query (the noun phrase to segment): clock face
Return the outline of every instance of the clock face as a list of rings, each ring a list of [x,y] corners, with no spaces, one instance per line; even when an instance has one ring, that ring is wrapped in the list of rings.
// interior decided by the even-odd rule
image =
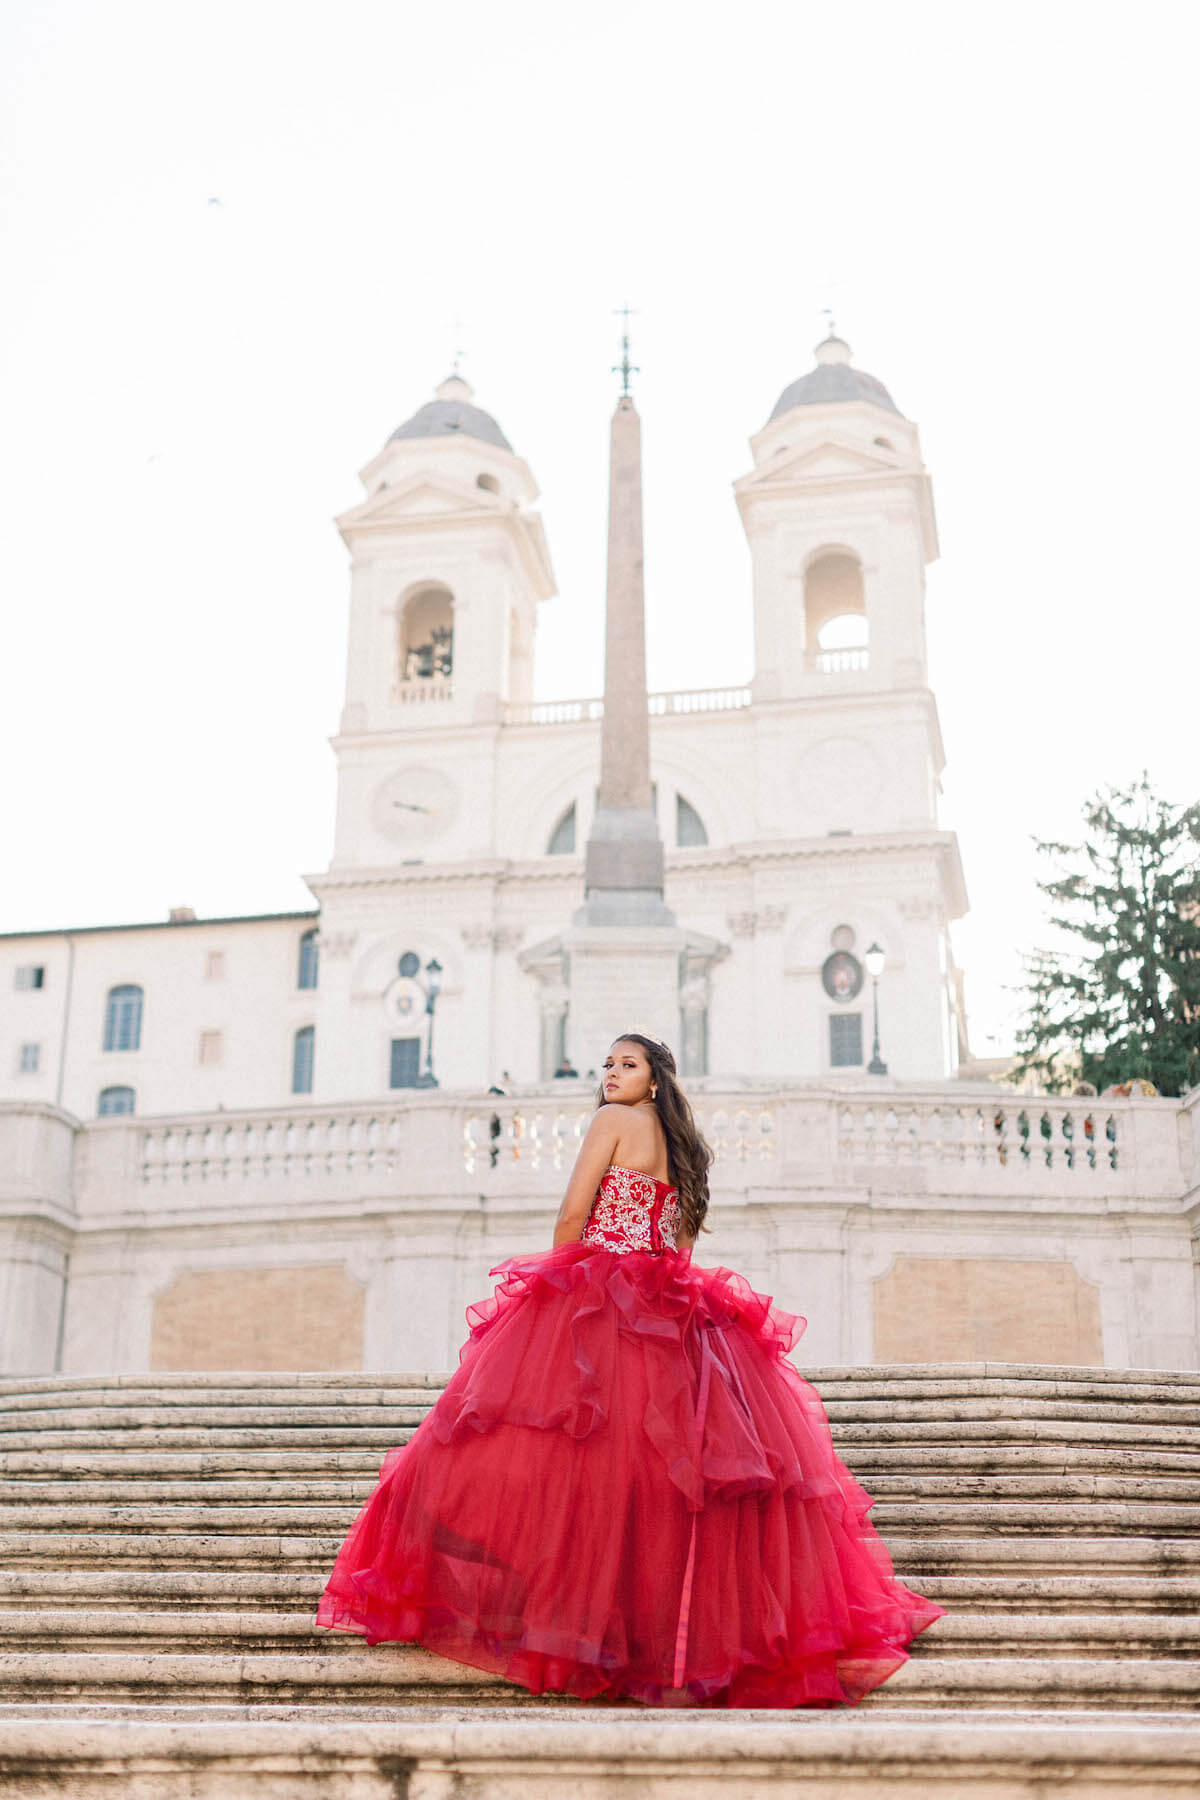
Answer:
[[[400,845],[418,848],[441,836],[457,812],[458,791],[454,782],[442,771],[425,765],[397,769],[378,786],[372,800],[372,823],[382,835]]]

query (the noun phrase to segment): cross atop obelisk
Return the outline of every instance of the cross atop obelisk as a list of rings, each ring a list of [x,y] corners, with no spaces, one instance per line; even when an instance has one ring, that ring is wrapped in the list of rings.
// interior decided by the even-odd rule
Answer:
[[[646,675],[640,420],[630,392],[629,309],[625,307],[620,372],[623,384],[611,425],[604,705],[599,798],[586,856],[586,902],[577,923],[604,925],[671,924],[674,919],[663,903],[663,848],[652,806],[649,758],[649,717]]]

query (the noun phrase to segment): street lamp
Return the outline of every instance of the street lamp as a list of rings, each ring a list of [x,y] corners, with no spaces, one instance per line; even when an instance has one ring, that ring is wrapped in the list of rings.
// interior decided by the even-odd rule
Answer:
[[[885,1076],[889,1073],[887,1065],[882,1059],[880,1053],[878,987],[885,964],[885,953],[877,942],[873,942],[864,953],[864,963],[873,983],[873,1020],[874,1028],[872,1057],[867,1067],[867,1073],[878,1076]]]
[[[418,954],[409,950],[400,958],[398,969],[401,976],[415,981],[425,996],[427,1023],[426,1063],[424,1073],[419,1075],[414,1085],[421,1088],[436,1087],[438,1083],[433,1071],[432,1051],[435,1004],[441,988],[442,964],[434,957],[425,966],[426,981],[422,982],[417,979],[420,966]]]

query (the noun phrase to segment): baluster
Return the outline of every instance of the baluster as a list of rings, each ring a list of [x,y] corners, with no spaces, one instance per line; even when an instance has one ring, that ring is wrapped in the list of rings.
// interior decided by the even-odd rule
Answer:
[[[1041,1156],[1044,1166],[1051,1167],[1053,1150],[1052,1144],[1053,1132],[1053,1124],[1048,1111],[1043,1111],[1040,1117],[1038,1127],[1041,1139]]]
[[[748,1157],[750,1141],[750,1116],[744,1109],[736,1114],[734,1120],[734,1141],[736,1158],[740,1162],[745,1162]]]
[[[1097,1165],[1097,1157],[1095,1133],[1095,1120],[1093,1114],[1089,1113],[1083,1117],[1082,1126],[1084,1145],[1084,1153],[1087,1165],[1091,1169],[1095,1169]]]
[[[402,1114],[394,1111],[390,1116],[384,1130],[384,1164],[385,1172],[390,1175],[394,1174],[400,1165],[400,1156],[404,1130]]]
[[[1109,1167],[1115,1171],[1118,1167],[1118,1126],[1116,1117],[1110,1114],[1105,1124],[1105,1137],[1108,1148],[1107,1155]]]
[[[1064,1141],[1062,1153],[1068,1168],[1073,1170],[1076,1165],[1076,1147],[1074,1141],[1076,1128],[1073,1110],[1064,1110],[1060,1119],[1060,1133]]]
[[[967,1112],[965,1123],[967,1138],[967,1159],[978,1166],[984,1166],[988,1160],[990,1147],[987,1136],[987,1125],[982,1107],[974,1107]]]
[[[774,1160],[775,1154],[774,1123],[774,1115],[769,1109],[765,1109],[759,1114],[758,1125],[758,1152],[759,1160],[764,1162]]]
[[[163,1167],[161,1134],[153,1131],[143,1131],[141,1135],[141,1180],[148,1184],[163,1177]]]

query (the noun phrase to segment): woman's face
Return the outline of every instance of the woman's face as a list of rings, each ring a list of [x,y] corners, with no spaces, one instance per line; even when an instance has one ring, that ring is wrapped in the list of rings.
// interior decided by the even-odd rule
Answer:
[[[618,1040],[613,1045],[603,1065],[603,1088],[605,1102],[635,1105],[649,1100],[652,1076],[648,1058],[640,1046],[626,1040]]]

